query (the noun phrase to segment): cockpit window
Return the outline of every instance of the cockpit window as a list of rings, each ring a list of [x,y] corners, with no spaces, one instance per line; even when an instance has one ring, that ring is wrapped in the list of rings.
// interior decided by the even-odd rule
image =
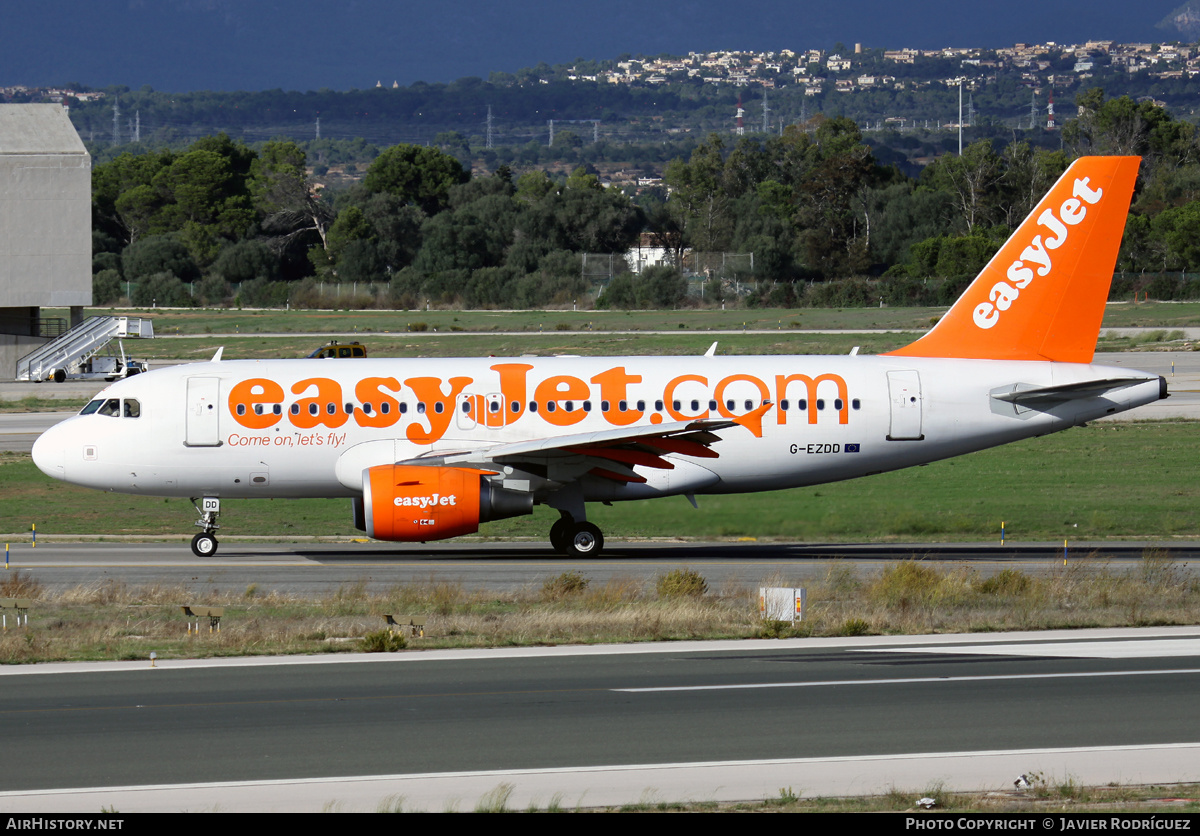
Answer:
[[[129,398],[123,399],[112,398],[92,400],[80,411],[80,415],[97,414],[109,417],[115,417],[136,418],[140,417],[140,402],[136,399]]]

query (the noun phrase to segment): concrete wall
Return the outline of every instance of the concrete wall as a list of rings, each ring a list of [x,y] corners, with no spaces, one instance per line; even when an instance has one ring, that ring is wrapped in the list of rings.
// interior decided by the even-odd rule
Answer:
[[[76,306],[91,305],[91,159],[61,106],[51,105],[0,105],[0,309],[22,306]],[[0,370],[9,366],[1,360]]]
[[[22,357],[50,341],[45,338],[0,333],[0,375],[4,379],[11,380],[15,377],[17,361]]]

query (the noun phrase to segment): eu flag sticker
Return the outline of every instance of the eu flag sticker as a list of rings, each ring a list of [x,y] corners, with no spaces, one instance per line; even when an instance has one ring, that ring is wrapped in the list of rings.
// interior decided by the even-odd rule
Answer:
[[[860,444],[856,443],[851,444],[846,444],[844,447],[844,451],[847,453],[860,453]]]

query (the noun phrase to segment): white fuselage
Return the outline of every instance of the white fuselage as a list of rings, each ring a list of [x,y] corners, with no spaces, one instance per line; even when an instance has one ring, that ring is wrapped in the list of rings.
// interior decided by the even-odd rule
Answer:
[[[503,444],[702,419],[741,418],[770,403],[758,422],[720,429],[710,457],[667,456],[674,469],[636,468],[646,482],[625,482],[586,476],[580,481],[586,501],[635,499],[676,494],[752,492],[815,484],[910,466],[1067,428],[1162,398],[1160,377],[1100,366],[1045,362],[824,355],[820,356],[756,356],[225,361],[161,369],[112,384],[96,397],[110,406],[70,418],[46,432],[33,447],[36,464],[47,474],[72,483],[105,490],[160,496],[269,497],[342,497],[360,494],[364,468],[426,456],[444,456]],[[1129,377],[1138,378],[1102,395],[1078,397],[1032,408],[995,398],[996,394]],[[537,488],[514,473],[512,488],[532,490],[540,503],[565,460],[547,460],[547,481]]]

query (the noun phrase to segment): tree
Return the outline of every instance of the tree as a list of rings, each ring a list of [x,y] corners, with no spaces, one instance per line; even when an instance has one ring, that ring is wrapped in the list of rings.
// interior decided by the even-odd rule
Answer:
[[[401,144],[385,150],[372,164],[363,180],[363,187],[370,193],[389,193],[418,206],[431,216],[447,207],[450,188],[468,181],[470,176],[457,159],[435,148]]]
[[[333,219],[333,212],[307,177],[307,159],[304,151],[291,141],[270,141],[265,144],[252,164],[249,188],[254,207],[262,216],[261,229],[272,238],[273,247],[280,252],[314,232],[318,236],[322,246],[327,246],[328,229]]]
[[[679,213],[689,243],[698,250],[706,251],[722,250],[726,248],[731,225],[727,212],[728,200],[723,188],[722,177],[724,169],[723,142],[716,134],[712,134],[707,141],[695,149],[687,162],[677,159],[668,164],[664,173],[664,179],[672,190],[669,206]]]
[[[148,276],[165,272],[182,280],[189,282],[199,278],[200,271],[186,246],[167,236],[152,236],[140,240],[126,247],[122,255],[123,272],[126,279],[130,281],[139,281]]]
[[[945,155],[929,165],[921,176],[923,181],[954,196],[956,213],[963,220],[968,235],[980,224],[987,225],[992,221],[1004,172],[1003,164],[989,140],[980,140],[968,146],[961,156]]]

